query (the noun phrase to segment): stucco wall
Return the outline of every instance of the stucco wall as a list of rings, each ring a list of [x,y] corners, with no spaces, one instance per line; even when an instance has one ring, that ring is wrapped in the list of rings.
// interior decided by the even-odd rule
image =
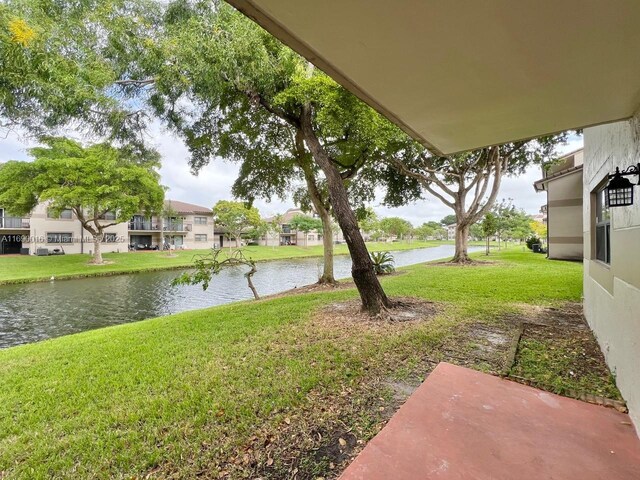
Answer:
[[[625,168],[640,161],[640,121],[637,117],[633,120],[586,129],[584,133],[584,218],[584,306],[585,316],[599,342],[609,366],[616,377],[618,386],[629,407],[630,415],[639,433],[640,430],[640,187],[635,187],[635,205],[611,209],[611,264],[606,265],[595,259],[593,240],[594,206],[592,192],[606,181],[607,175],[618,167]]]
[[[74,241],[69,244],[62,244],[62,247],[67,254],[78,253],[90,253],[94,250],[92,237],[90,233],[85,230],[75,216],[71,219],[53,219],[47,217],[47,208],[45,204],[39,204],[32,213],[30,219],[29,243],[23,242],[23,246],[30,248],[31,253],[35,253],[37,248],[46,248],[50,250],[61,247],[60,243],[47,243],[47,233],[71,233]],[[101,244],[101,253],[114,252],[126,252],[128,248],[128,236],[127,223],[122,223],[106,229],[105,233],[116,234],[116,242],[106,242]]]
[[[549,242],[548,256],[552,259],[567,259],[578,260],[583,258],[583,246],[582,177],[582,171],[580,170],[550,181],[547,186],[548,194],[548,220]]]

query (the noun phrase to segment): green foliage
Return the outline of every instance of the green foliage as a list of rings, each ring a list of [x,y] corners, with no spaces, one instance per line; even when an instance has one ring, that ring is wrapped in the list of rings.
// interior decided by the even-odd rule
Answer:
[[[239,239],[244,232],[253,229],[259,229],[263,225],[258,209],[254,207],[248,207],[245,203],[235,201],[219,200],[213,208],[214,219],[217,225],[225,229],[230,240],[232,238]]]
[[[320,219],[312,216],[298,214],[293,217],[290,223],[291,227],[296,230],[305,233],[305,234],[313,230],[322,231],[322,223]]]
[[[20,128],[37,135],[45,134],[70,125],[91,134],[103,135],[130,148],[130,154],[147,155],[140,132],[145,125],[145,119],[138,102],[131,101],[138,92],[130,85],[118,82],[140,79],[144,65],[156,62],[156,41],[161,10],[159,3],[145,0],[116,0],[107,2],[96,0],[81,0],[74,2],[60,2],[52,0],[9,0],[0,4],[0,64],[2,68],[2,80],[0,84],[0,128]]]
[[[526,239],[526,244],[529,250],[533,250],[533,245],[536,244],[542,245],[542,242],[540,238],[535,235],[532,235]]]
[[[194,272],[185,272],[172,281],[172,286],[183,285],[202,285],[203,290],[207,290],[213,276],[219,274],[223,269],[232,268],[243,266],[250,268],[244,275],[248,282],[249,287],[257,300],[259,297],[255,288],[252,282],[252,277],[257,271],[256,262],[250,258],[247,258],[242,250],[237,249],[228,254],[222,250],[213,250],[206,254],[202,254],[194,256]]]
[[[454,214],[449,214],[442,219],[440,223],[443,225],[447,226],[456,224],[457,222],[456,217]]]
[[[419,227],[415,229],[415,233],[419,238],[423,240],[436,239],[446,239],[447,233],[440,223],[434,221],[430,221],[424,223]]]
[[[497,232],[498,226],[498,222],[496,217],[493,213],[489,212],[484,217],[480,225],[483,237],[489,237],[493,235]]]
[[[394,265],[395,261],[393,255],[388,251],[382,251],[378,252],[374,252],[370,253],[371,258],[376,275],[380,275],[392,273],[396,270]]]
[[[103,224],[99,222],[101,216],[108,212],[115,212],[116,218],[113,223],[127,222],[136,212],[159,212],[162,208],[165,190],[158,184],[158,174],[153,170],[134,162],[121,151],[106,144],[97,144],[85,147],[70,139],[49,137],[42,140],[45,146],[31,149],[32,162],[9,161],[0,167],[0,203],[10,212],[17,215],[27,215],[39,202],[50,202],[50,208],[55,213],[67,208],[72,208],[78,217],[97,229]]]
[[[395,236],[401,238],[406,235],[410,233],[413,229],[412,224],[408,221],[399,217],[388,217],[382,218],[379,222],[379,227],[382,232],[388,236]]]
[[[500,238],[516,240],[523,240],[533,233],[531,225],[531,217],[522,210],[515,207],[511,200],[504,200],[494,206],[492,213],[495,220],[495,229],[494,233],[498,234]]]

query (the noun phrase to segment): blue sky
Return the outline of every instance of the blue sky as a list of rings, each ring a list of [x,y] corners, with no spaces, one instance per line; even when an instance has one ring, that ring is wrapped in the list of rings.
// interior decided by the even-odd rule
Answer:
[[[167,196],[173,199],[210,207],[221,199],[230,199],[231,186],[236,177],[238,167],[220,159],[203,168],[198,176],[192,175],[187,162],[188,153],[182,141],[157,126],[151,130],[152,139],[162,155],[161,175],[163,184],[169,187]],[[533,182],[541,177],[540,167],[531,167],[522,176],[505,178],[502,183],[499,198],[511,198],[516,206],[532,214],[538,213],[539,208],[545,201],[544,193],[536,194],[533,188]],[[391,209],[376,203],[372,206],[380,216],[400,216],[407,219],[416,225],[433,220],[437,221],[454,212],[434,198],[429,199],[400,207]],[[22,160],[29,158],[26,149],[34,145],[16,134],[12,134],[0,141],[0,162],[13,159]],[[267,216],[277,213],[281,213],[293,205],[291,200],[283,202],[277,200],[269,203],[257,199],[256,204],[262,215]],[[560,153],[568,152],[582,147],[582,137],[572,137],[569,143],[559,149]]]

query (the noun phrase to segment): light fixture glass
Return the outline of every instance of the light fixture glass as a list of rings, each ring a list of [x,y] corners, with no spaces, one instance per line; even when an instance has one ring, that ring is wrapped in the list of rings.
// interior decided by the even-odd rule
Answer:
[[[616,168],[616,172],[612,175],[609,175],[610,181],[606,188],[606,194],[605,199],[607,207],[616,207],[632,205],[634,200],[634,185],[630,180],[624,177],[631,175],[640,175],[640,164],[629,167],[621,172],[619,168]]]

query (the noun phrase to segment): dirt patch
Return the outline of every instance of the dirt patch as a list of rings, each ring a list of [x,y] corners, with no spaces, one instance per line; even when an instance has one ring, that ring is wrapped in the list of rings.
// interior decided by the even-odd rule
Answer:
[[[113,261],[103,260],[103,262],[98,264],[97,263],[89,262],[86,264],[89,266],[95,267],[99,267],[114,264],[115,262]]]
[[[490,266],[499,264],[499,262],[492,261],[486,260],[471,260],[473,261],[462,263],[455,263],[450,261],[446,261],[430,262],[425,265],[429,266],[457,267],[475,267]]]
[[[425,300],[408,297],[399,297],[391,299],[392,307],[379,316],[373,317],[362,311],[360,298],[348,301],[331,304],[319,311],[319,317],[329,324],[362,323],[360,324],[384,323],[410,322],[423,321],[428,319],[437,313],[437,308],[434,303]]]

